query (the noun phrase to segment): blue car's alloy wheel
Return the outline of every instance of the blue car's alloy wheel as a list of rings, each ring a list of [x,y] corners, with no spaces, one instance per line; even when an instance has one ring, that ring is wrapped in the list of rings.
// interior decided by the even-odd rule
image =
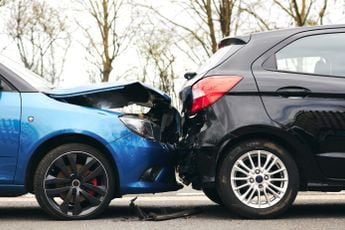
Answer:
[[[78,144],[67,144],[59,147],[53,150],[46,155],[41,162],[38,167],[35,178],[35,194],[40,205],[50,214],[63,219],[78,219],[91,218],[101,213],[108,205],[114,194],[114,173],[107,160],[100,152],[89,146]]]

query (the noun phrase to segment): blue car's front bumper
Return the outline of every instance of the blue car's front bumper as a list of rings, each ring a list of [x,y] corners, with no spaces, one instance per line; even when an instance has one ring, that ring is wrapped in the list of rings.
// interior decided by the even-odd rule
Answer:
[[[176,153],[175,149],[171,145],[158,142],[147,139],[133,133],[131,133],[109,144],[108,147],[111,151],[117,165],[116,164],[119,174],[119,195],[143,193],[153,193],[169,191],[175,191],[181,188],[182,186],[176,182],[175,171]]]

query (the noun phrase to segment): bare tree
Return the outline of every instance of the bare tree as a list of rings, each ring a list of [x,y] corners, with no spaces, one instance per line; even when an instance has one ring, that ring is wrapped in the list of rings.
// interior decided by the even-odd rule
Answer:
[[[70,44],[70,38],[66,28],[64,17],[60,14],[59,10],[48,5],[47,3],[36,0],[14,0],[9,6],[11,13],[7,23],[7,33],[14,41],[21,59],[26,68],[33,70],[34,72],[50,81],[53,84],[58,83],[65,61],[65,57]]]
[[[288,5],[283,3],[287,1],[279,0],[274,0],[274,3],[278,6],[291,17],[294,21],[296,26],[302,26],[309,25],[322,24],[326,9],[327,9],[328,0],[323,0],[323,4],[317,9],[315,9],[317,12],[317,16],[311,15],[312,7],[316,4],[317,0],[290,0]]]
[[[99,77],[102,82],[106,82],[109,81],[110,75],[113,69],[113,64],[115,60],[126,47],[128,44],[129,36],[129,32],[127,28],[121,30],[118,24],[120,11],[124,6],[124,0],[81,0],[79,3],[91,18],[92,23],[87,26],[78,22],[79,26],[82,28],[88,41],[86,45],[84,45],[88,54],[87,59],[97,68]],[[95,76],[90,76],[92,81],[96,81]],[[93,74],[92,69],[89,73]]]
[[[322,25],[327,8],[328,4],[329,4],[328,0],[273,0],[269,1],[261,0],[256,1],[242,4],[242,10],[250,15],[257,20],[260,30],[267,30],[279,27],[277,26],[275,21],[272,21],[272,17],[267,11],[272,8],[274,12],[279,14],[279,10],[286,14],[288,20],[296,26],[317,25]],[[282,16],[280,19],[284,19]]]
[[[191,9],[198,18],[199,18],[200,22],[204,22],[208,27],[207,33],[209,37],[209,41],[211,48],[212,53],[216,52],[218,47],[217,38],[217,34],[216,30],[217,28],[215,24],[218,23],[222,38],[223,37],[229,36],[232,29],[232,17],[235,10],[235,4],[236,0],[220,0],[216,1],[208,0],[190,0],[184,4]]]
[[[174,40],[169,31],[164,31],[161,29],[157,29],[153,24],[150,29],[145,30],[140,33],[140,37],[137,42],[139,52],[144,62],[141,80],[148,83],[151,79],[154,85],[155,85],[161,90],[167,93],[176,97],[174,86],[174,81],[177,77],[174,70],[176,58],[174,51]]]
[[[275,21],[271,20],[270,13],[271,9],[272,11],[270,2],[266,1],[258,0],[253,2],[245,2],[241,5],[241,9],[240,10],[245,13],[249,16],[249,20],[245,20],[249,22],[251,18],[255,18],[256,26],[250,30],[257,31],[261,31],[270,30],[276,28]],[[270,6],[268,5],[264,5],[266,4],[270,4]]]
[[[179,44],[184,52],[199,65],[204,59],[200,60],[200,56],[204,56],[198,51],[202,50],[204,55],[208,57],[217,51],[219,39],[237,33],[240,12],[238,7],[242,0],[171,0],[170,3],[172,3],[176,9],[176,12],[180,12],[181,17],[188,18],[189,22],[187,23],[177,16],[168,16],[161,12],[152,5],[139,4],[144,7],[150,9],[162,21],[163,21],[170,30],[175,32],[175,36],[179,36],[180,40]]]

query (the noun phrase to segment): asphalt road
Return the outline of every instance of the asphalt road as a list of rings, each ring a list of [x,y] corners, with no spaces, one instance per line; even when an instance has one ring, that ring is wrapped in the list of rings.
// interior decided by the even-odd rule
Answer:
[[[205,197],[199,194],[188,193],[170,194],[172,193],[152,196],[140,196],[136,202],[141,207],[146,211],[160,212],[162,208],[167,208],[171,211],[178,211],[189,208],[200,208],[204,211],[188,218],[183,218],[159,222],[145,221],[140,221],[129,206],[129,202],[132,197],[127,197],[113,201],[105,213],[99,219],[84,221],[56,221],[49,218],[39,207],[33,197],[29,196],[17,198],[0,198],[0,230],[15,229],[45,229],[50,230],[59,229],[81,229],[85,230],[90,229],[123,229],[127,230],[150,229],[162,229],[166,230],[173,229],[237,229],[263,229],[267,230],[274,229],[301,229],[305,230],[314,229],[345,229],[345,193],[301,193],[294,204],[285,215],[278,219],[268,220],[248,220],[242,219],[234,214],[229,212],[224,208],[214,204]]]

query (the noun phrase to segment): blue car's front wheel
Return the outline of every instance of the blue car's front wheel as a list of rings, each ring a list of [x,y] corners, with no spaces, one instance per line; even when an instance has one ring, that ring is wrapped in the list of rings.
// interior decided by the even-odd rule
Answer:
[[[82,144],[67,144],[58,147],[49,152],[41,161],[36,171],[34,183],[34,189],[36,197],[41,207],[48,213],[60,219],[81,219],[92,218],[100,214],[106,208],[113,197],[114,193],[115,185],[114,171],[105,157],[98,151],[92,147]]]

